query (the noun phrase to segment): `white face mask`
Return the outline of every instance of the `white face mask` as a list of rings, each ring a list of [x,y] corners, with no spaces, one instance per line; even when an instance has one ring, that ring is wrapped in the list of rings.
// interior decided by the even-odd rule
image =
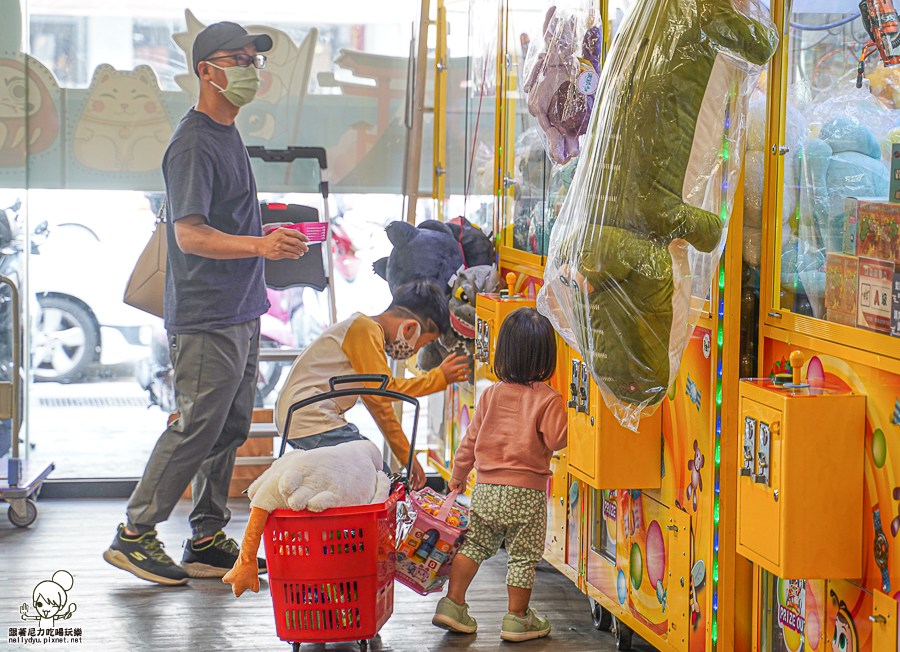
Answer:
[[[395,360],[404,360],[409,358],[415,353],[415,345],[421,334],[421,326],[417,321],[411,320],[402,322],[398,329],[396,338],[393,343],[385,344],[385,353]],[[411,339],[407,339],[403,334],[405,326],[411,323],[415,325],[415,329]]]

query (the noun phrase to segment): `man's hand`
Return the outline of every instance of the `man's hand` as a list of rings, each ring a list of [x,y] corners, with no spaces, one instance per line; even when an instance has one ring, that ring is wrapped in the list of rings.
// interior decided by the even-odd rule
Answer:
[[[276,260],[288,258],[297,259],[309,250],[306,244],[309,240],[308,236],[292,229],[277,228],[260,239],[260,256],[270,260]]]
[[[453,353],[446,358],[439,367],[444,374],[449,384],[468,380],[470,374],[467,357]]]
[[[465,492],[467,481],[465,480],[460,481],[454,478],[451,478],[448,484],[450,491],[458,491],[461,493]]]
[[[425,472],[417,460],[414,460],[413,465],[411,479],[412,490],[420,490],[426,485],[426,479]]]

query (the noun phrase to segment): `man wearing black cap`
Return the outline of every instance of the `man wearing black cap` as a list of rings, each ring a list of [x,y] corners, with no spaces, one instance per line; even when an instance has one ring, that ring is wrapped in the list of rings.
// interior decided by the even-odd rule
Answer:
[[[246,149],[234,123],[241,106],[253,100],[260,84],[258,69],[266,64],[262,53],[272,48],[272,38],[263,34],[250,34],[238,24],[223,22],[208,26],[196,36],[192,53],[193,68],[200,81],[199,103],[185,115],[174,134],[162,162],[166,188],[168,254],[164,306],[179,416],[162,434],[127,507],[127,520],[104,555],[106,561],[143,579],[167,585],[185,584],[189,577],[221,577],[234,565],[239,546],[222,531],[231,516],[226,504],[236,451],[248,436],[256,389],[259,345],[259,317],[268,310],[262,259],[297,258],[307,251],[305,234],[280,228],[264,235],[255,183]],[[190,520],[193,532],[179,567],[165,552],[155,533],[156,524],[166,519],[191,481],[194,507]],[[260,573],[265,571],[265,561],[260,559]]]

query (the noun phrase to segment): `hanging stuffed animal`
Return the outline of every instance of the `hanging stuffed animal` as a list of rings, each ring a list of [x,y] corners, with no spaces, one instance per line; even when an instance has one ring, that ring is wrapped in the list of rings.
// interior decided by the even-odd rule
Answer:
[[[661,403],[675,374],[692,327],[689,322],[690,294],[705,297],[721,249],[724,221],[730,211],[739,174],[747,101],[759,69],[774,53],[779,37],[764,8],[752,6],[756,0],[737,0],[740,11],[728,0],[638,0],[623,24],[603,69],[589,134],[583,148],[576,177],[552,236],[539,308],[584,357],[613,411],[625,426],[635,429],[644,409]]]

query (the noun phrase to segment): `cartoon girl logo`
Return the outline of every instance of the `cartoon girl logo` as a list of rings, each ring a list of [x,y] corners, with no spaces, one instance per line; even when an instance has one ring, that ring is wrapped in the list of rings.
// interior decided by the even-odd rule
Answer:
[[[839,599],[833,589],[830,593],[831,597],[838,605],[838,612],[835,619],[835,623],[832,641],[832,652],[859,652],[858,638],[853,618],[845,602]]]
[[[36,615],[28,614],[29,606],[24,602],[20,608],[21,620],[39,620],[39,628],[46,629],[54,627],[56,620],[67,620],[76,612],[76,605],[72,603],[68,605],[68,609],[64,609],[68,602],[67,590],[71,590],[74,583],[72,575],[64,570],[60,570],[53,574],[52,580],[40,582],[33,591],[33,605],[37,611]]]

